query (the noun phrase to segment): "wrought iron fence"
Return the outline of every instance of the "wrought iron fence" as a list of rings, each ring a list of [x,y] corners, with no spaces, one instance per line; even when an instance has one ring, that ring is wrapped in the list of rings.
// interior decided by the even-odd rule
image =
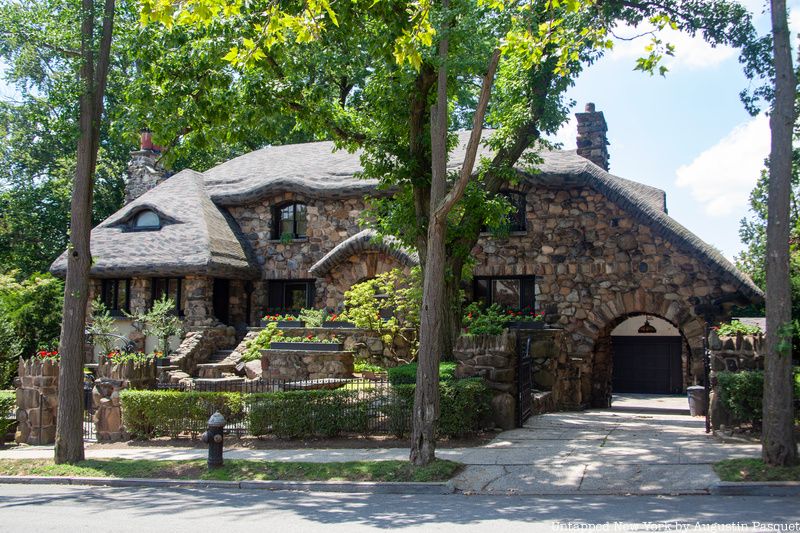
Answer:
[[[222,395],[194,394],[179,395],[159,408],[157,419],[145,420],[143,415],[134,420],[127,418],[126,429],[150,436],[195,436],[206,429],[206,421],[214,411],[220,410],[226,419],[225,433],[241,436],[255,436],[274,435],[282,437],[388,434],[403,436],[410,432],[413,401],[413,388],[392,386],[386,379],[326,378],[307,380],[207,381],[197,380],[189,384],[159,384],[157,389],[177,391],[184,393],[230,393]],[[303,394],[299,391],[315,391],[311,394]]]

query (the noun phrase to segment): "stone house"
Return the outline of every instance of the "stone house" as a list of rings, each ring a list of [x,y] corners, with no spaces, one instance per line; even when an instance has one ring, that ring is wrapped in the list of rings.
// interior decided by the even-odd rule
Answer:
[[[605,118],[590,103],[578,117],[578,150],[544,151],[535,174],[520,168],[521,182],[505,192],[517,211],[511,215],[511,232],[503,239],[483,234],[473,252],[476,262],[469,296],[514,307],[532,307],[546,312],[547,322],[564,330],[557,366],[563,405],[607,405],[611,391],[680,392],[701,373],[705,324],[726,319],[734,308],[762,300],[762,292],[717,251],[668,216],[664,191],[609,174]],[[358,155],[334,150],[331,142],[268,147],[233,159],[202,173],[187,169],[169,177],[156,163],[159,154],[144,136],[141,151],[134,152],[128,177],[128,203],[92,231],[92,289],[113,311],[146,309],[161,293],[173,296],[189,330],[225,324],[241,329],[255,325],[269,308],[341,307],[344,292],[353,284],[394,268],[409,268],[418,262],[415,254],[372,239],[374,233],[358,225],[367,195],[390,194],[376,189],[377,182],[354,177],[361,170]],[[459,165],[468,136],[463,132],[460,145],[450,156],[450,167]],[[145,341],[121,318],[120,329],[142,345]],[[65,275],[64,255],[51,266],[55,275]]]

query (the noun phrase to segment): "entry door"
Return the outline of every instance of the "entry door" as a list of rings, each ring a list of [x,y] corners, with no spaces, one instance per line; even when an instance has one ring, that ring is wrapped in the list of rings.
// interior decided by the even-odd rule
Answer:
[[[213,288],[213,309],[214,315],[217,319],[225,324],[229,324],[229,310],[230,284],[228,279],[216,279],[215,277]]]
[[[612,391],[623,393],[673,394],[682,392],[681,347],[681,337],[661,337],[615,336],[612,339],[612,363],[613,367],[612,378]]]

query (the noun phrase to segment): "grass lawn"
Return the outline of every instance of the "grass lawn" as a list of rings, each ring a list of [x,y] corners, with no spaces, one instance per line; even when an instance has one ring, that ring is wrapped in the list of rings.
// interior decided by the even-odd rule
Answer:
[[[714,469],[722,481],[731,481],[735,482],[750,481],[800,481],[800,465],[789,467],[769,467],[764,464],[761,459],[733,459],[720,461],[714,465]]]
[[[39,476],[69,476],[94,477],[192,479],[242,481],[251,480],[299,480],[320,481],[335,480],[358,481],[427,482],[449,480],[462,466],[452,461],[438,460],[426,467],[416,467],[405,461],[370,461],[330,463],[276,462],[249,460],[226,460],[223,467],[209,471],[204,460],[175,460],[171,461],[111,459],[103,460],[87,460],[75,465],[55,465],[52,460],[0,460],[0,475]]]

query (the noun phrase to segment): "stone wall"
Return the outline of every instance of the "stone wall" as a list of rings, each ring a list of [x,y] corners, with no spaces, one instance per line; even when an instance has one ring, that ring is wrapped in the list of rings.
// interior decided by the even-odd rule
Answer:
[[[220,350],[233,349],[237,344],[236,329],[230,326],[219,326],[202,328],[187,332],[178,349],[169,357],[171,365],[176,365],[181,370],[170,372],[169,382],[177,383],[183,379],[188,379],[197,373],[197,365],[208,362],[210,356]]]
[[[339,311],[343,308],[344,294],[354,285],[395,269],[399,269],[410,274],[410,269],[395,258],[379,252],[370,252],[352,256],[345,262],[337,266],[324,277],[324,299],[320,304],[329,309]]]
[[[183,283],[183,293],[185,297],[184,313],[185,317],[184,323],[187,328],[196,328],[214,326],[221,324],[214,316],[213,311],[213,278],[202,276],[185,276]]]
[[[16,391],[16,398],[17,408],[16,415],[18,423],[15,438],[15,442],[35,445],[53,444],[55,438],[56,420],[58,405],[58,379],[59,365],[56,361],[31,359],[27,360],[19,359],[18,374],[19,385]]]
[[[119,364],[113,364],[109,362],[100,363],[95,371],[96,378],[94,384],[92,399],[95,411],[93,417],[96,434],[98,441],[115,441],[126,440],[130,437],[122,425],[122,414],[120,402],[120,391],[127,388],[142,389],[154,388],[156,384],[158,371],[154,360],[146,363],[127,362]]]
[[[491,404],[493,420],[496,426],[507,430],[516,427],[516,397],[517,331],[509,330],[498,336],[485,335],[469,336],[463,335],[458,339],[454,348],[454,355],[457,365],[455,376],[458,378],[482,376],[493,393]]]
[[[339,352],[308,352],[296,350],[271,350],[262,350],[261,366],[264,379],[273,380],[285,380],[290,381],[323,379],[330,378],[353,378],[354,358],[352,352],[343,351]]]
[[[716,430],[723,426],[730,427],[738,423],[734,416],[720,400],[720,393],[715,375],[719,372],[726,371],[734,372],[756,370],[764,370],[764,335],[739,335],[731,337],[719,337],[713,329],[709,334],[708,343],[710,355],[710,380],[711,384],[710,399],[710,413],[712,428]]]
[[[644,314],[661,317],[675,325],[686,339],[693,361],[702,357],[705,317],[718,321],[726,316],[731,305],[743,302],[737,287],[688,250],[665,239],[642,221],[636,220],[603,195],[588,187],[558,189],[531,185],[525,190],[527,202],[527,232],[514,233],[503,240],[484,235],[473,250],[476,276],[536,276],[537,307],[544,312],[546,321],[566,329],[564,357],[558,362],[563,375],[581,382],[569,392],[571,399],[562,398],[564,404],[605,406],[610,396],[611,360],[610,341],[606,342],[613,328],[630,316]]]
[[[125,202],[126,204],[136,199],[162,182],[168,177],[167,173],[158,161],[161,154],[154,150],[147,149],[131,152],[131,159],[127,168],[125,184]]]

